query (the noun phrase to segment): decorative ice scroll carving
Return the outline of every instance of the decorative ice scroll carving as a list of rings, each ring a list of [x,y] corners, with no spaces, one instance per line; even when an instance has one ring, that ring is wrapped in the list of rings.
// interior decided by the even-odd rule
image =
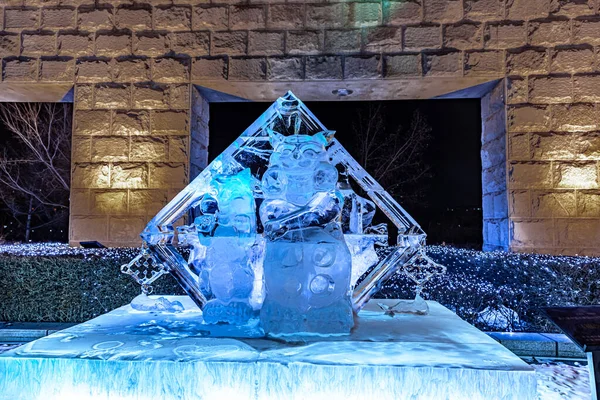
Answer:
[[[289,92],[278,100],[196,178],[151,220],[141,235],[144,243],[142,253],[121,269],[142,285],[143,291],[150,292],[151,283],[165,273],[170,273],[204,312],[206,323],[243,324],[247,319],[259,315],[266,331],[274,334],[299,332],[346,333],[352,325],[351,308],[357,313],[388,278],[400,270],[413,276],[429,276],[443,272],[444,268],[432,262],[424,253],[425,234],[415,220],[365,171],[298,98]],[[376,208],[383,212],[398,229],[397,243],[379,256],[375,247],[390,247],[386,224],[371,225]],[[414,303],[385,311],[427,313],[426,305],[418,294]],[[190,258],[186,261],[177,250],[176,243],[190,248]],[[359,196],[351,186],[351,179],[370,200]],[[189,221],[175,230],[173,225],[185,215]]]

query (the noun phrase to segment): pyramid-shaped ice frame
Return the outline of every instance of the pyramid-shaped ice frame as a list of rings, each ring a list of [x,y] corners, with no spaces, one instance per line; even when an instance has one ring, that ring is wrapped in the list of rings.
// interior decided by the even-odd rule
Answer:
[[[443,272],[445,268],[432,262],[424,253],[425,234],[419,225],[354,159],[323,125],[293,93],[289,92],[275,102],[220,155],[150,221],[141,235],[144,245],[140,255],[121,268],[123,272],[130,275],[142,286],[142,290],[147,293],[151,291],[151,284],[163,274],[170,273],[200,308],[204,307],[209,299],[198,271],[194,269],[192,258],[203,259],[206,251],[195,254],[187,262],[177,249],[175,243],[191,246],[198,245],[198,223],[180,226],[175,231],[174,224],[184,216],[193,217],[208,193],[214,193],[214,177],[219,174],[232,175],[248,169],[252,175],[249,185],[254,185],[255,199],[261,199],[260,181],[268,166],[273,149],[269,137],[275,132],[282,135],[314,135],[319,133],[327,138],[326,151],[330,164],[342,171],[341,176],[351,177],[372,201],[360,198],[342,178],[337,185],[344,197],[344,216],[347,220],[344,235],[352,254],[352,305],[355,311],[360,310],[385,281],[398,271],[402,271],[417,283],[417,300],[408,306],[410,312],[427,313],[426,304],[420,300],[419,292],[422,284],[435,274]],[[373,245],[388,246],[386,226],[368,227],[374,211],[373,204],[383,212],[398,229],[397,245],[389,247],[380,258],[373,249]],[[253,307],[260,307],[260,286],[254,296],[258,298]],[[256,234],[258,244],[263,234],[257,230]],[[256,280],[262,280],[259,270]],[[407,307],[399,305],[398,312]]]

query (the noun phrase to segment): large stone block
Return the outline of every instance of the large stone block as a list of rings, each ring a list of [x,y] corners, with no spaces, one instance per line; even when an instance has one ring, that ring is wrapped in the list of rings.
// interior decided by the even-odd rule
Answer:
[[[595,189],[600,188],[598,176],[598,167],[597,162],[560,162],[554,163],[554,186],[557,188],[584,189]]]
[[[293,55],[304,55],[317,54],[322,50],[324,39],[324,34],[320,31],[309,31],[306,30],[302,31],[287,31],[286,48],[286,53]]]
[[[121,58],[117,59],[112,59],[111,64],[112,80],[115,82],[119,82],[128,83],[149,81],[151,77],[151,71],[149,61],[143,58]]]
[[[210,36],[209,32],[178,32],[169,34],[170,45],[170,49],[177,54],[189,56],[201,56],[208,55],[210,50]]]
[[[554,223],[553,219],[514,219],[511,221],[512,229],[512,246],[517,247],[554,247]]]
[[[344,3],[323,4],[315,3],[315,4],[306,4],[306,27],[313,29],[334,28],[341,28],[346,25],[348,18],[348,9]]]
[[[338,56],[308,56],[306,63],[306,78],[315,80],[324,79],[342,79],[342,59]]]
[[[125,136],[132,135],[150,135],[150,118],[147,111],[117,111],[114,115],[110,133],[113,135],[121,135]]]
[[[588,75],[578,75],[574,76],[574,95],[575,101],[583,102],[587,102],[600,103],[600,74],[590,74]]]
[[[80,215],[88,215],[90,212],[90,189],[71,189],[70,192],[69,202],[70,204],[70,209],[69,211],[71,216]]]
[[[39,25],[39,9],[35,8],[6,8],[4,11],[4,27],[6,30],[31,29],[37,29]]]
[[[183,111],[156,111],[151,114],[151,125],[153,134],[158,135],[185,135],[189,134],[189,128],[188,121],[189,123],[188,113]]]
[[[550,60],[550,71],[556,73],[566,73],[590,72],[594,71],[596,62],[596,56],[592,46],[584,46],[586,47],[564,48],[559,48],[551,51]]]
[[[526,24],[519,22],[495,22],[487,24],[484,33],[484,47],[492,49],[505,49],[518,48],[524,46],[527,42],[527,29]]]
[[[111,69],[107,60],[103,59],[97,59],[85,60],[86,59],[78,61],[76,71],[76,81],[79,83],[91,83],[110,82],[112,79]]]
[[[483,39],[483,24],[465,23],[458,23],[460,24],[447,25],[444,27],[443,36],[443,43],[444,47],[466,50],[471,49],[478,49],[482,47]]]
[[[544,74],[548,72],[548,59],[546,50],[528,49],[526,50],[511,51],[507,53],[507,66],[506,64],[507,73],[519,75]]]
[[[527,78],[515,77],[507,78],[507,104],[512,104],[527,103],[529,91],[528,82]]]
[[[513,190],[509,192],[510,216],[513,217],[522,217],[524,218],[531,217],[531,210],[530,191],[526,190]]]
[[[110,33],[98,33],[95,40],[96,48],[96,55],[101,56],[114,57],[132,55],[132,38],[130,33]]]
[[[577,193],[577,216],[582,217],[600,217],[600,191],[584,190],[578,190]]]
[[[465,0],[464,6],[466,19],[470,20],[485,21],[495,21],[503,19],[504,15],[504,0]]]
[[[481,152],[482,169],[486,169],[494,167],[504,167],[506,159],[506,138],[503,136],[496,139],[497,140],[487,141],[482,143]]]
[[[3,58],[3,81],[11,81],[30,82],[37,81],[39,77],[38,68],[38,63],[36,59],[24,58]]]
[[[148,5],[144,5],[140,6],[136,6],[132,7],[128,6],[122,6],[117,8],[114,17],[115,24],[116,28],[121,29],[141,30],[152,29],[152,8]]]
[[[600,128],[600,113],[597,107],[593,104],[583,103],[568,105],[556,105],[552,106],[552,118],[551,125],[552,129],[560,131],[576,132],[589,131],[593,131]]]
[[[531,209],[533,218],[555,217],[575,217],[577,208],[575,190],[563,191],[537,191],[535,190],[531,192],[532,202]]]
[[[267,79],[273,81],[302,80],[304,77],[304,63],[302,57],[294,57],[278,58],[274,57],[267,60]]]
[[[108,220],[106,216],[71,216],[69,227],[70,229],[70,242],[91,241],[98,241],[102,242],[108,240]]]
[[[166,54],[169,50],[167,35],[163,33],[149,32],[135,34],[133,41],[133,50],[135,54],[149,56],[158,56]]]
[[[56,35],[53,33],[35,33],[31,34],[22,34],[22,49],[21,54],[25,56],[52,56],[57,54],[57,50]]]
[[[464,72],[466,76],[499,76],[502,74],[503,66],[503,54],[498,51],[472,51],[464,53]]]
[[[440,53],[424,54],[424,74],[427,76],[462,76],[462,66],[463,62],[462,53],[458,52],[444,52]]]
[[[167,191],[163,190],[129,190],[129,215],[150,215],[152,216],[162,209],[168,202]]]
[[[87,136],[81,136],[73,135],[72,138],[72,144],[71,142],[72,151],[71,162],[74,163],[80,163],[78,162],[89,163],[91,160],[91,138]]]
[[[145,217],[137,217],[131,216],[127,217],[109,216],[109,240],[115,245],[119,245],[119,243],[126,245],[131,245],[131,243],[137,243],[141,242],[140,234],[146,225],[147,221]]]
[[[111,112],[102,110],[95,110],[91,111],[76,111],[74,121],[75,124],[74,129],[75,134],[80,135],[106,135],[109,133],[111,120]]]
[[[577,19],[573,21],[573,39],[575,43],[588,44],[596,45],[600,44],[600,35],[597,33],[600,32],[600,20],[596,19]]]
[[[269,31],[250,31],[248,38],[248,55],[283,55],[284,51],[284,39],[285,33],[279,31],[275,32]]]
[[[72,165],[72,170],[71,187],[75,189],[102,188],[108,188],[110,185],[110,167],[106,164],[96,164],[81,163]]]
[[[547,17],[550,12],[550,0],[506,0],[506,16],[511,20],[528,20]]]
[[[529,22],[529,36],[530,44],[536,46],[552,46],[570,43],[571,37],[570,24],[570,20],[553,20],[555,21],[541,22]]]
[[[129,151],[129,138],[123,137],[108,137],[94,136],[92,144],[92,162],[111,162],[128,161]]]
[[[154,25],[156,29],[163,30],[191,30],[191,8],[186,6],[160,6],[154,8]]]
[[[218,57],[216,58],[197,58],[192,61],[191,76],[191,80],[219,80],[227,78],[227,63],[225,58]]]
[[[157,58],[152,61],[152,75],[153,81],[158,82],[168,83],[189,82],[190,78],[190,68],[191,60],[188,58],[176,58],[167,57],[163,58]]]
[[[529,77],[529,101],[534,104],[570,103],[573,99],[573,84],[570,76],[542,76],[540,77]]]
[[[0,57],[12,56],[16,55],[20,53],[20,44],[19,35],[15,34],[2,34],[0,37]]]
[[[112,165],[110,177],[110,187],[113,188],[129,189],[148,188],[148,164],[142,163],[122,163]]]
[[[129,156],[130,161],[168,161],[168,142],[164,138],[156,137],[138,136],[131,139],[131,149]]]
[[[382,58],[379,56],[373,55],[375,56],[345,57],[344,70],[344,79],[374,79],[382,76]]]
[[[600,219],[556,219],[557,243],[558,246],[572,247],[576,247],[580,248],[585,247],[597,247],[600,242]]]
[[[516,162],[512,161],[509,166],[509,187],[513,189],[544,188],[552,188],[552,164],[549,162]]]
[[[126,190],[92,190],[90,193],[91,203],[91,213],[103,215],[127,214],[128,210],[128,194]]]
[[[533,133],[531,136],[531,145],[533,158],[537,160],[572,160],[577,158],[578,152],[580,147],[576,135],[571,134],[549,133]]]
[[[166,86],[152,83],[134,84],[133,91],[133,106],[137,109],[165,109],[169,108],[168,100],[168,96],[166,92]]]
[[[267,25],[269,28],[288,29],[295,29],[302,28],[304,24],[305,14],[305,8],[303,4],[271,4],[268,9],[268,14]]]
[[[354,27],[368,27],[381,25],[382,19],[382,11],[381,2],[375,1],[369,2],[353,2],[347,3],[348,7],[348,25]]]
[[[58,49],[58,54],[62,56],[88,56],[93,54],[94,50],[94,44],[93,35],[91,34],[75,32],[71,33],[68,32],[64,33],[58,33],[57,43]]]
[[[93,108],[93,96],[94,86],[90,84],[75,84],[75,97],[74,108],[77,110],[88,110]]]
[[[405,28],[404,35],[404,49],[407,50],[440,49],[442,44],[442,31],[440,26],[435,25],[431,26],[410,26]]]
[[[526,161],[531,160],[530,137],[530,133],[510,133],[508,136],[508,156],[510,160],[515,161]]]
[[[51,7],[47,8],[43,8],[41,16],[41,27],[46,29],[49,28],[65,28],[74,27],[76,22],[75,19],[75,8],[69,7]]]
[[[79,8],[77,13],[78,19],[78,26],[80,29],[93,31],[94,30],[111,29],[114,27],[113,18],[113,10],[112,6],[105,7],[85,6]]]
[[[324,46],[326,53],[357,53],[360,51],[361,43],[361,31],[357,29],[353,30],[329,30],[325,31],[325,42]]]
[[[246,81],[264,80],[266,77],[266,60],[263,58],[231,58],[229,61],[228,76],[229,80]]]
[[[385,52],[389,53],[400,52],[402,49],[402,28],[398,27],[376,27],[366,29],[365,42],[365,51],[368,52],[380,53]]]
[[[60,82],[73,82],[75,67],[75,61],[71,59],[45,59],[40,61],[40,80],[49,82],[53,81]]]
[[[423,0],[424,8],[424,17],[425,21],[444,22],[457,22],[463,18],[463,1],[459,0]]]
[[[189,136],[173,136],[168,139],[168,162],[177,162],[187,163],[190,161],[189,144]]]
[[[186,165],[181,163],[154,163],[150,165],[150,188],[170,188],[177,189],[185,187],[189,180],[189,178]]]
[[[230,55],[228,56],[245,55],[247,52],[247,37],[248,35],[246,31],[234,31],[230,32],[214,32],[212,35],[211,46],[211,55]]]
[[[193,30],[224,30],[228,29],[228,21],[229,15],[227,6],[203,6],[194,7],[192,21]]]
[[[393,25],[414,24],[420,23],[423,19],[423,9],[422,0],[408,0],[404,1],[394,1],[384,2],[384,23]]]
[[[229,25],[231,29],[258,29],[265,28],[265,8],[260,5],[257,6],[243,5],[235,6],[230,8]]]
[[[578,1],[560,0],[551,0],[551,15],[562,16],[575,17],[588,15],[592,15],[596,12],[597,6],[596,2],[593,0],[582,0]]]
[[[126,109],[130,107],[130,89],[129,85],[121,84],[99,84],[95,86],[94,105],[95,108],[106,109],[113,109],[115,108]]]

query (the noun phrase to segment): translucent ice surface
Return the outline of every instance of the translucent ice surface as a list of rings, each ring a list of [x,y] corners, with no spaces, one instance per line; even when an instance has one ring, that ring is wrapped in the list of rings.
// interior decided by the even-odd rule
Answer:
[[[359,314],[356,327],[349,336],[323,337],[309,336],[289,344],[261,338],[262,334],[252,321],[242,326],[203,324],[201,311],[186,297],[165,297],[169,302],[181,302],[185,310],[178,313],[141,312],[125,306],[87,322],[0,354],[0,400],[136,400],[289,399],[364,400],[368,399],[531,400],[536,399],[536,378],[534,370],[494,340],[471,326],[437,303],[429,302],[431,313],[424,316],[400,315],[390,319],[372,301]],[[398,300],[389,300],[389,306]]]

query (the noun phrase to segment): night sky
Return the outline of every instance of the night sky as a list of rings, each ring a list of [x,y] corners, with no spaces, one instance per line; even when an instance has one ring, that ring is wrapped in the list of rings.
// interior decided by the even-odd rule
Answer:
[[[414,111],[418,109],[426,118],[432,129],[433,138],[430,144],[426,161],[431,167],[433,176],[429,183],[427,207],[405,207],[417,220],[429,234],[429,242],[436,243],[446,242],[478,247],[482,242],[481,221],[482,184],[481,179],[481,121],[479,100],[452,100],[393,101],[383,102],[387,106],[386,123],[392,127],[399,125],[409,127]],[[210,107],[210,133],[209,156],[211,160],[227,147],[244,130],[267,109],[270,103],[248,103],[212,103]],[[352,145],[352,116],[369,104],[365,102],[306,102],[307,106],[326,127],[336,131],[336,138],[350,149]]]

